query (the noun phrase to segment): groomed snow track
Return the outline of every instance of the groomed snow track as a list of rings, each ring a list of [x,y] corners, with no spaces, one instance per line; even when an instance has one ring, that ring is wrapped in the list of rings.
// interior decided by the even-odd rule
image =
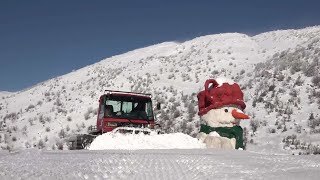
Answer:
[[[93,151],[82,150],[80,151],[49,151],[27,150],[10,154],[0,150],[0,179],[126,179],[124,180],[133,179],[170,179],[174,180],[183,179],[242,179],[318,179],[320,175],[320,156],[303,156],[281,155],[273,155],[259,154],[246,151],[222,151],[203,149],[199,150],[137,150],[133,151],[125,150],[115,150]]]

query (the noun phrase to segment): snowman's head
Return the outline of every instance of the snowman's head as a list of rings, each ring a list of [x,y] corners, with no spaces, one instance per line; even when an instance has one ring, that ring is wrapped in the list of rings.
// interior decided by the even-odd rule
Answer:
[[[198,95],[198,99],[199,115],[202,116],[209,112],[210,110],[215,109],[219,109],[226,106],[238,106],[239,109],[243,110],[246,106],[243,100],[243,93],[239,85],[235,83],[225,82],[220,82],[213,79],[208,79],[205,83],[205,90],[199,92]]]
[[[249,119],[249,116],[248,116],[241,111],[237,106],[225,106],[218,108],[209,110],[208,112],[201,117],[205,122],[208,126],[215,127],[232,127],[236,125],[239,125],[241,119]]]

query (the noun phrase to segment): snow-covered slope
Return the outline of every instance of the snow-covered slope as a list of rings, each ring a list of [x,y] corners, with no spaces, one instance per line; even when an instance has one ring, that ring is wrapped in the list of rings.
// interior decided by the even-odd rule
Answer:
[[[10,95],[12,93],[10,92],[4,91],[0,91],[0,99],[1,99],[5,97]]]
[[[244,34],[232,33],[211,35],[200,37],[181,43],[167,42],[139,49],[120,55],[111,57],[94,64],[53,79],[46,81],[26,90],[2,96],[0,100],[0,120],[5,121],[8,127],[8,133],[1,135],[0,143],[3,148],[27,148],[34,147],[50,149],[62,148],[65,138],[74,133],[84,133],[89,125],[94,125],[98,97],[107,89],[152,93],[154,102],[162,102],[162,110],[157,112],[158,121],[167,132],[182,132],[193,136],[197,133],[200,122],[197,114],[197,103],[196,94],[201,90],[206,79],[223,76],[238,82],[244,90],[247,107],[246,111],[251,114],[252,120],[242,123],[247,131],[248,148],[269,149],[271,145],[276,150],[283,149],[282,139],[296,133],[304,141],[316,143],[313,139],[320,135],[314,132],[308,124],[308,119],[312,111],[315,124],[314,130],[320,127],[316,120],[319,116],[319,88],[315,77],[319,76],[319,71],[309,74],[307,68],[316,67],[312,70],[319,70],[318,62],[319,50],[320,27],[312,27],[298,30],[285,30],[268,32],[251,37]],[[289,111],[291,121],[286,124],[286,131],[278,129],[279,122],[283,123],[288,115],[279,112]],[[299,134],[295,130],[295,124],[300,125],[303,132]],[[291,66],[299,67],[301,61],[306,69],[292,68]],[[290,92],[296,88],[296,94],[293,100]],[[298,87],[294,82],[300,77],[301,83]],[[276,97],[280,104],[275,104]],[[270,105],[278,107],[270,109]],[[292,57],[297,59],[291,61]]]

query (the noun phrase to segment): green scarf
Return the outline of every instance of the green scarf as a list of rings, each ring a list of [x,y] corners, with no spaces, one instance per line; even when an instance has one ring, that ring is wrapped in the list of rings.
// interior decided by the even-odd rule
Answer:
[[[204,133],[208,134],[211,132],[212,132],[216,131],[220,136],[229,138],[230,139],[235,138],[236,140],[236,147],[234,148],[238,149],[240,148],[244,149],[243,140],[243,130],[240,126],[228,127],[212,127],[202,124],[201,125],[200,132],[204,132]]]

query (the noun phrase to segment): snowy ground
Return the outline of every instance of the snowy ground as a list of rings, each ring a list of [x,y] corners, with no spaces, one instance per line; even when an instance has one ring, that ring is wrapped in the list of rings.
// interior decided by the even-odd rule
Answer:
[[[21,151],[16,153],[9,153],[6,151],[0,151],[0,179],[174,179],[260,179],[319,179],[320,173],[320,156],[303,156],[281,155],[274,155],[260,154],[247,151],[236,151],[238,150],[227,151],[203,149],[175,150],[114,150],[92,151],[85,150],[81,151],[40,151],[33,149]]]

